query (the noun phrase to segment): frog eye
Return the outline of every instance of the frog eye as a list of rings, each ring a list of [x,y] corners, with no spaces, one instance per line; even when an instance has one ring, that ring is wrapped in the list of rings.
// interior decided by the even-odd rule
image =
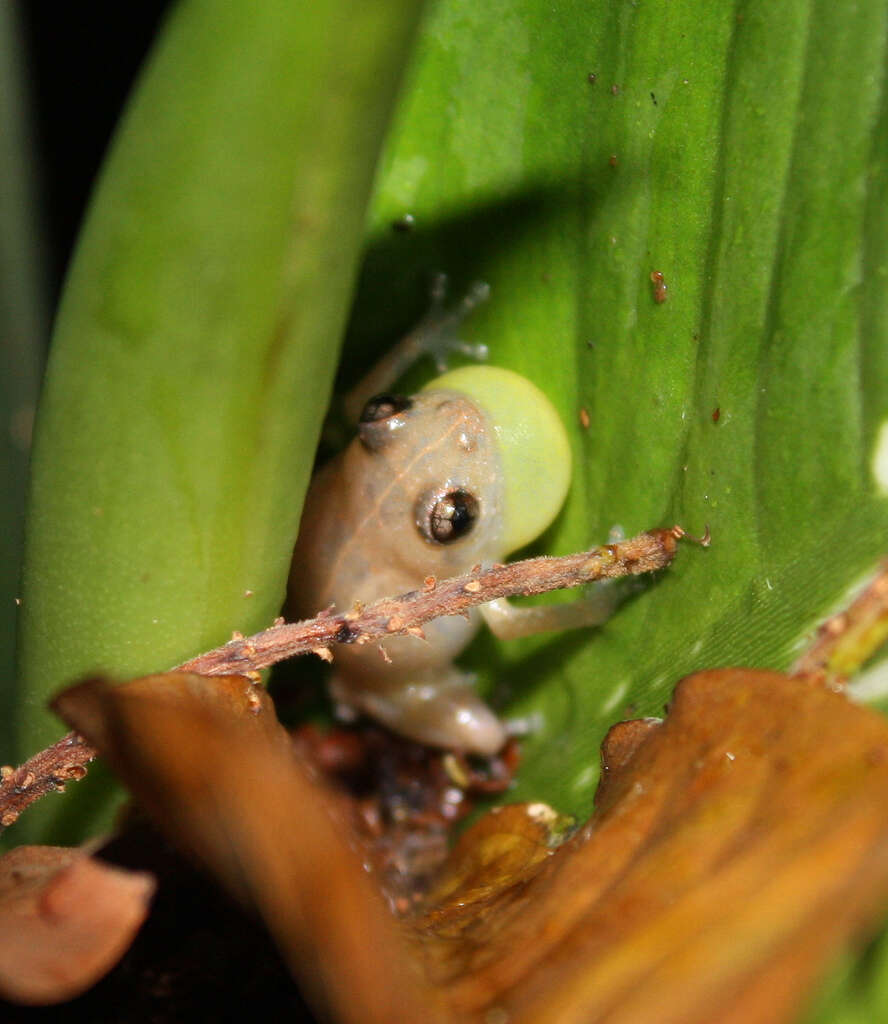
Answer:
[[[421,499],[417,508],[417,524],[421,533],[429,540],[436,543],[445,544],[455,541],[464,536],[471,530],[479,515],[479,505],[474,496],[465,490],[456,488]]]
[[[405,411],[411,408],[412,404],[411,399],[405,396],[396,394],[382,393],[371,398],[365,403],[358,422],[362,424],[372,423],[387,419],[391,416]]]

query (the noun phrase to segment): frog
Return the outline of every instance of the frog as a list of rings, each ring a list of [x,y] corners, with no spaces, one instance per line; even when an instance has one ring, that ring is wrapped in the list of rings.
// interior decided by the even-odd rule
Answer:
[[[288,614],[304,619],[329,606],[342,610],[422,587],[430,578],[443,579],[501,561],[538,538],[553,523],[564,503],[570,486],[572,459],[567,432],[551,401],[536,384],[511,369],[478,363],[445,371],[412,396],[384,390],[363,398],[357,418],[357,437],[314,475],[307,494],[290,573]],[[484,622],[502,639],[548,630],[600,624],[612,613],[613,601],[604,592],[580,602],[519,608],[502,598],[461,615],[441,617],[426,624],[421,635],[391,637],[381,652],[372,646],[342,645],[336,650],[328,689],[339,707],[368,715],[395,732],[426,745],[481,756],[492,756],[506,744],[510,728],[476,692],[471,677],[454,663]],[[390,357],[388,370],[372,372],[364,390],[370,390],[404,364],[398,356]],[[477,288],[451,318],[447,334],[483,296]],[[428,323],[401,343],[417,352],[427,345]],[[432,334],[440,329],[440,318],[430,321]]]

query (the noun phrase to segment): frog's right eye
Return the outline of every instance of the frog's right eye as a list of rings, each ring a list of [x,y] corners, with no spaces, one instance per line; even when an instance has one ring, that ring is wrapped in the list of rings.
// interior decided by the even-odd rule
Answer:
[[[503,497],[500,513],[500,537],[503,553],[508,554],[536,539],[553,521],[563,505],[571,476],[571,451],[566,432],[557,413],[548,398],[531,382],[510,370],[487,366],[465,366],[449,372],[426,386],[423,391],[455,391],[467,397],[486,415],[489,433],[497,448],[501,464]]]
[[[479,515],[479,507],[477,499],[469,492],[461,488],[454,488],[446,491],[423,496],[417,504],[416,521],[421,534],[428,540],[439,544],[448,544],[461,538],[471,531]]]
[[[364,406],[359,419],[360,424],[374,423],[387,419],[396,414],[409,410],[412,405],[412,399],[402,395],[383,393],[370,398]]]

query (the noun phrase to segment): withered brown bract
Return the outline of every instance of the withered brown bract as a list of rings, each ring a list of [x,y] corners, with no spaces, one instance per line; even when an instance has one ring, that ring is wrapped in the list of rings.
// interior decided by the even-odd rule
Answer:
[[[558,847],[545,805],[524,805],[486,816],[463,837],[421,914],[398,924],[390,917],[323,788],[306,777],[263,694],[241,679],[211,680],[169,675],[114,688],[95,683],[67,692],[57,704],[66,720],[93,741],[171,836],[215,870],[228,887],[258,907],[294,973],[318,1005],[337,1021],[423,1020],[549,1024],[667,1022],[678,1024],[769,1024],[792,1019],[841,945],[874,927],[888,902],[888,723],[813,679],[742,668],[702,672],[680,682],[666,721],[616,725],[604,746],[604,774],[594,818]]]
[[[847,939],[877,925],[888,902],[888,723],[811,680],[762,671],[738,669],[703,672],[681,681],[664,723],[632,722],[615,726],[603,747],[604,770],[595,814],[586,826],[537,867],[535,879],[502,879],[472,916],[442,915],[434,905],[417,925],[428,970],[466,1020],[496,1005],[505,1021],[541,1024],[672,1022],[676,1024],[791,1021],[813,984]]]
[[[352,1022],[434,1020],[435,994],[424,983],[419,965],[408,957],[397,923],[392,919],[324,790],[304,772],[263,688],[241,678],[170,674],[150,677],[117,687],[95,680],[66,691],[55,702],[63,718],[95,744],[138,799],[173,840],[212,870],[234,895],[258,909],[289,966],[316,1007],[334,1020]]]

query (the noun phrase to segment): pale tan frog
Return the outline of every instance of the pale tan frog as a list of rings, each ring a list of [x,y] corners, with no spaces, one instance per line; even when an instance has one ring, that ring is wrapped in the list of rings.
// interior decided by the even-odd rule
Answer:
[[[383,393],[367,400],[360,415],[357,439],[316,474],[308,493],[291,571],[289,612],[305,618],[332,604],[341,610],[420,587],[428,576],[444,578],[465,573],[475,565],[499,562],[540,535],[557,516],[569,487],[571,456],[565,429],[548,399],[534,384],[512,371],[488,366],[467,366],[442,375],[413,397]],[[330,690],[337,702],[372,716],[399,733],[432,745],[481,754],[494,754],[506,741],[506,726],[476,694],[469,678],[452,663],[474,635],[482,616],[500,637],[601,622],[611,611],[613,601],[607,598],[558,606],[515,608],[503,599],[480,607],[480,615],[442,617],[424,626],[425,638],[402,636],[385,641],[386,661],[375,646],[337,646]]]

